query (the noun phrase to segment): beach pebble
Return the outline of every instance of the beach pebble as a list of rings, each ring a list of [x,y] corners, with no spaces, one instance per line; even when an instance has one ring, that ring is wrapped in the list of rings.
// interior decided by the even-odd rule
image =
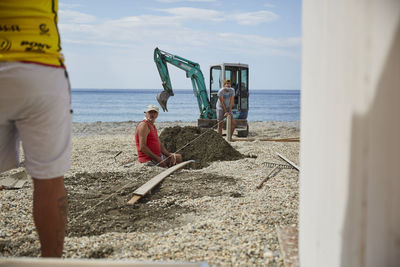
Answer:
[[[298,214],[299,202],[298,183],[299,171],[289,168],[280,170],[276,175],[269,178],[259,190],[255,188],[276,165],[289,165],[277,156],[277,152],[299,165],[299,142],[238,141],[229,144],[246,157],[232,161],[214,161],[207,167],[200,169],[184,169],[167,178],[179,184],[175,179],[184,179],[190,185],[185,190],[184,198],[178,186],[176,193],[162,196],[160,191],[153,192],[154,198],[136,204],[131,209],[141,208],[143,218],[151,215],[150,211],[162,208],[159,212],[164,212],[168,209],[176,209],[175,213],[170,216],[174,224],[156,219],[148,223],[138,232],[133,228],[138,221],[132,221],[131,225],[125,225],[116,219],[114,225],[117,229],[134,229],[129,230],[107,231],[99,235],[81,236],[69,236],[65,237],[64,258],[89,258],[130,259],[148,261],[206,262],[211,266],[283,266],[283,261],[276,232],[276,226],[298,225]],[[65,176],[68,181],[69,189],[82,196],[81,206],[98,197],[86,182],[89,177],[103,177],[96,182],[103,187],[110,181],[120,181],[121,184],[109,184],[109,195],[125,184],[137,182],[142,177],[151,177],[164,170],[138,163],[133,134],[137,122],[117,122],[115,123],[74,123],[73,132],[72,166]],[[32,217],[32,184],[30,180],[25,187],[19,190],[0,190],[0,255],[4,257],[15,256],[36,256],[40,255],[38,239]],[[299,137],[299,122],[250,122],[250,137],[254,139]],[[157,124],[158,129],[174,126],[195,126],[196,122],[163,122]],[[215,194],[196,195],[196,189],[207,186]],[[125,195],[116,197],[121,209],[125,208],[125,199],[129,197],[129,192]],[[119,209],[108,213],[117,216],[122,213]],[[98,214],[99,221],[104,215],[104,220],[110,217],[106,214]],[[82,225],[86,222],[83,215],[79,220]],[[5,177],[8,173],[2,173],[0,177]],[[211,179],[218,176],[217,182]],[[192,176],[197,180],[188,180]],[[130,167],[124,167],[129,162]]]

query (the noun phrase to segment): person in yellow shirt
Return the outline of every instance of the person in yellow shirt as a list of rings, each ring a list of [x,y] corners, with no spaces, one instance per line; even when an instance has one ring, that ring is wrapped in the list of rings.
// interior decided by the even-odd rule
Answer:
[[[41,256],[46,257],[62,257],[68,206],[66,190],[64,184],[64,175],[70,166],[71,136],[72,122],[69,81],[61,51],[61,44],[57,24],[58,1],[54,0],[0,0],[0,172],[6,171],[19,165],[19,148],[21,140],[24,152],[25,168],[33,180],[33,217],[38,232],[41,245]]]

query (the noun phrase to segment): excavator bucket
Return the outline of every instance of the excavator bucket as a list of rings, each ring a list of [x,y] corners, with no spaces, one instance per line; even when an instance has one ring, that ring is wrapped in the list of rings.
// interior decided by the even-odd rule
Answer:
[[[163,91],[159,93],[158,92],[156,99],[157,97],[157,100],[161,107],[162,107],[163,111],[167,111],[168,113],[167,105],[168,97],[169,99],[170,95],[167,91]]]

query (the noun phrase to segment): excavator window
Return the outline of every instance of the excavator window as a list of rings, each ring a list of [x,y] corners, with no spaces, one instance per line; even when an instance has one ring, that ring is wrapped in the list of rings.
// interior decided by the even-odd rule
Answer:
[[[226,67],[225,70],[225,79],[230,79],[231,81],[231,87],[235,90],[235,94],[234,101],[233,109],[238,109],[239,107],[240,92],[239,88],[239,84],[240,70],[239,71],[237,67]]]
[[[214,109],[215,109],[218,98],[217,94],[219,90],[222,86],[221,84],[222,76],[222,70],[220,66],[215,66],[211,68],[210,73],[210,104],[213,110]]]
[[[249,96],[248,87],[248,70],[249,69],[245,68],[241,70],[240,83],[240,106],[241,110],[248,110],[248,94]]]
[[[218,92],[218,90],[222,87],[221,83],[222,75],[222,71],[220,66],[216,66],[218,67],[213,67],[211,70],[211,74],[210,78],[211,80],[211,84],[210,89],[211,87],[211,92]]]

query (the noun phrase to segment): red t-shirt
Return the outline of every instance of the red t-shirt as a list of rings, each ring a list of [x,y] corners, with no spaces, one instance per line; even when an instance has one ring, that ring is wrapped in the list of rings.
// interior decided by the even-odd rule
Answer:
[[[148,126],[150,130],[150,133],[148,134],[146,144],[153,153],[159,156],[161,156],[161,147],[158,136],[157,130],[155,125],[152,125],[145,120],[143,120]],[[139,162],[144,163],[149,161],[153,159],[140,150],[139,143],[139,137],[136,131],[135,132],[135,139]]]

